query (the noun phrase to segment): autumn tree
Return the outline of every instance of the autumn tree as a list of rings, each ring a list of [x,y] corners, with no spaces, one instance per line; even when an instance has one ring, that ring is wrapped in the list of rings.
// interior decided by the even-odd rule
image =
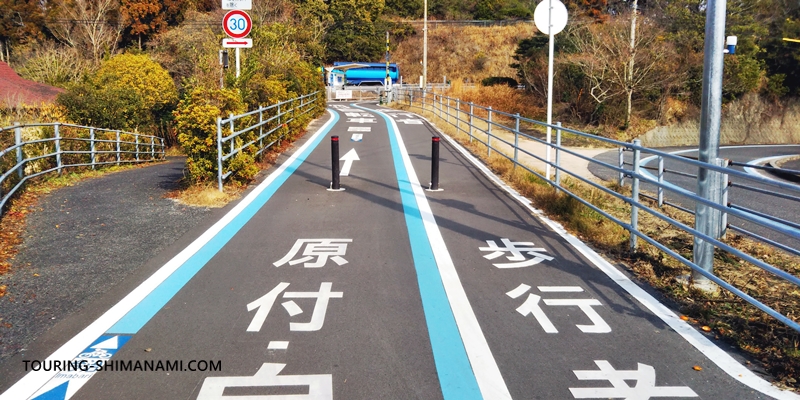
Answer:
[[[118,0],[54,0],[49,12],[47,25],[49,29],[58,40],[89,55],[91,60],[98,64],[104,54],[113,54],[116,49],[122,30],[122,25],[119,16],[119,5]]]
[[[579,68],[589,81],[589,94],[598,104],[602,104],[613,98],[624,97],[625,107],[623,128],[630,126],[634,95],[645,90],[657,89],[675,77],[672,62],[675,56],[674,48],[663,39],[663,33],[657,25],[647,18],[641,17],[635,37],[631,38],[631,22],[630,15],[626,17],[618,17],[604,24],[585,24],[570,32],[570,40],[577,50],[568,56],[568,61]]]
[[[27,56],[24,64],[18,71],[23,78],[55,86],[65,88],[70,84],[81,80],[83,76],[90,68],[89,62],[78,53],[77,49],[48,41],[39,46],[35,46]]]
[[[38,0],[6,0],[0,8],[0,61],[10,62],[11,46],[38,41],[45,39],[44,26],[44,15],[43,8]]]
[[[137,39],[138,43],[138,48],[142,50],[142,40],[143,36],[146,38],[165,29],[167,25],[165,15],[162,10],[162,2],[157,0],[121,0],[120,12],[122,23],[125,28],[127,34]]]

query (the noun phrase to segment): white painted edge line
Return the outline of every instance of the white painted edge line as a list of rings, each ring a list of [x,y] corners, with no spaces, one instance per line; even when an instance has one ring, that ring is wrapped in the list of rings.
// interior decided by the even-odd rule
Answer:
[[[443,285],[477,383],[484,399],[500,400],[512,398],[471,306],[428,202],[413,166],[401,136],[399,128],[393,117],[378,110],[375,111],[389,118],[396,133],[398,145],[413,191],[442,281]]]
[[[780,156],[774,156],[761,158],[753,160],[746,163],[749,165],[753,165],[760,166],[769,162],[777,160],[784,158],[790,157],[793,155],[782,155]],[[748,167],[744,167],[745,172],[752,175],[756,175],[770,180],[778,182],[785,183],[784,181],[776,179],[768,174],[763,172],[758,169]]]
[[[50,355],[46,360],[70,360],[74,358],[90,345],[95,340],[102,335],[199,250],[246,208],[260,194],[309,147],[316,137],[322,133],[334,120],[332,112],[328,110],[331,118],[300,147],[286,161],[217,222],[213,225],[183,250],[165,264],[116,304]],[[58,373],[58,371],[40,371],[30,371],[0,396],[0,400],[16,400],[30,397]]]
[[[659,302],[652,296],[637,285],[610,263],[580,240],[565,230],[562,225],[546,217],[542,212],[531,205],[531,201],[522,196],[498,177],[479,160],[448,135],[444,133],[431,123],[434,128],[455,148],[493,182],[508,193],[568,242],[598,268],[639,302],[657,316],[688,342],[730,376],[745,385],[755,390],[778,399],[800,400],[800,395],[787,391],[781,390],[744,367],[726,352],[718,347],[688,324],[680,319],[674,312]]]

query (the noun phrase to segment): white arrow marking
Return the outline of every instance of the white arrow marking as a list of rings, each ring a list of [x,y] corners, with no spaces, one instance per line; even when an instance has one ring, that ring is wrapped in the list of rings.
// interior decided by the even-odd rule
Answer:
[[[115,336],[111,338],[104,341],[93,346],[91,346],[91,348],[96,349],[118,349],[119,345],[118,344],[118,336]]]
[[[278,395],[259,395],[245,396],[251,400],[273,400],[290,398],[294,400],[332,400],[332,375],[291,375],[282,376],[278,375],[286,364],[274,363],[263,363],[254,376],[236,377],[209,377],[205,379],[197,398],[197,400],[210,400],[244,398],[244,396],[222,396],[226,387],[270,387],[293,386],[308,386],[308,394]]]
[[[340,172],[340,176],[348,176],[354,160],[360,160],[354,148],[353,148],[344,155],[340,160],[345,162]]]
[[[352,141],[358,142],[362,141],[363,137],[363,134],[353,134],[351,138]]]

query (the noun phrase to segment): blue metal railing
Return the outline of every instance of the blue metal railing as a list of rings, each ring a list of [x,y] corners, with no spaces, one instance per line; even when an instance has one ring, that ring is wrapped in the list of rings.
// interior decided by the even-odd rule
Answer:
[[[280,129],[287,126],[298,117],[313,111],[322,92],[317,91],[266,107],[261,107],[255,110],[239,115],[231,115],[227,118],[217,118],[217,177],[219,190],[223,191],[224,180],[236,171],[230,170],[226,171],[226,161],[249,148],[255,148],[255,156],[261,156],[263,152],[282,140],[289,131],[278,133]],[[244,134],[251,132],[257,132],[247,143],[241,143]],[[237,129],[237,123],[244,126]],[[270,140],[266,145],[265,140]]]
[[[792,202],[800,202],[800,186],[756,176],[721,165],[713,165],[670,153],[641,146],[638,140],[627,143],[563,127],[558,123],[550,126],[556,133],[555,144],[520,131],[520,123],[523,122],[533,127],[548,127],[546,123],[441,95],[412,88],[396,88],[395,99],[409,106],[431,111],[438,119],[487,147],[487,155],[497,154],[513,162],[515,167],[521,167],[608,219],[630,231],[630,249],[636,249],[638,238],[647,242],[704,277],[758,308],[800,333],[800,324],[749,295],[713,273],[713,269],[704,268],[642,232],[638,228],[638,211],[643,211],[724,251],[756,266],[789,283],[800,286],[800,278],[751,255],[722,241],[720,237],[713,237],[672,218],[640,201],[640,197],[650,197],[657,201],[659,207],[666,204],[694,214],[686,208],[664,201],[664,192],[702,204],[721,213],[721,232],[728,228],[747,235],[760,242],[793,255],[800,255],[800,251],[790,244],[800,240],[798,221],[789,221],[770,214],[727,202],[727,180],[734,177],[749,189],[755,184],[771,187],[773,191],[756,188],[756,192]],[[723,205],[712,202],[665,180],[664,173],[668,171],[677,175],[696,176],[664,168],[664,159],[694,168],[702,168],[722,174],[725,184]],[[561,172],[602,192],[631,205],[631,217],[629,221],[623,221],[579,196],[561,185]],[[632,194],[623,194],[567,169],[561,162],[562,152],[618,174],[621,187],[625,178],[632,179]],[[594,140],[620,149],[619,163],[611,164],[580,153],[561,145],[562,132],[568,132],[580,138]],[[542,157],[520,146],[520,139],[535,142],[555,150],[555,161]],[[729,215],[751,224],[765,229],[779,238],[769,238],[726,222]],[[554,169],[555,175],[552,180],[549,173],[544,174],[520,162],[520,155],[526,155]],[[657,177],[646,172],[640,155],[644,153],[657,157],[659,164]],[[641,182],[655,187],[659,193],[655,198],[638,192]],[[633,162],[624,162],[623,151],[633,152]],[[514,135],[513,142],[499,135],[498,131]],[[779,193],[778,189],[791,193]]]
[[[156,161],[164,158],[165,152],[164,139],[139,133],[55,122],[19,124],[0,128],[0,143],[6,147],[0,150],[0,215],[9,200],[29,179],[52,172],[61,173],[65,168],[86,167],[96,168],[106,165],[116,165]]]

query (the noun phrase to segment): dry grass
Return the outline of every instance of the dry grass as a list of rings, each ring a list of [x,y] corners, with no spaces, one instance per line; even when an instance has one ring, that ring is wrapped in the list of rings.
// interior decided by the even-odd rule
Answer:
[[[225,192],[220,192],[216,186],[211,184],[203,184],[197,185],[189,186],[181,190],[171,192],[166,196],[182,204],[195,207],[220,208],[225,206],[231,201],[237,199],[242,192],[242,188],[225,187]]]
[[[167,157],[178,156],[185,156],[185,153],[182,147],[178,145],[174,146],[168,147],[165,150],[165,154]]]
[[[432,83],[441,82],[444,76],[453,81],[468,79],[472,82],[479,82],[483,79],[492,76],[516,77],[516,71],[508,65],[515,61],[511,58],[520,39],[531,37],[536,30],[532,23],[521,23],[516,25],[487,27],[467,26],[445,26],[429,27],[428,38],[428,81]],[[406,39],[400,43],[392,55],[392,60],[398,64],[405,83],[419,82],[419,77],[422,73],[423,43],[421,28],[417,34]]]
[[[681,277],[691,274],[690,268],[641,240],[637,251],[632,253],[628,250],[629,233],[618,225],[551,186],[535,175],[521,168],[514,169],[512,163],[504,157],[497,155],[487,157],[486,147],[477,140],[470,142],[469,137],[448,124],[441,124],[444,130],[486,163],[500,177],[553,219],[558,221],[569,231],[598,250],[617,261],[641,280],[657,289],[674,303],[689,323],[705,327],[711,337],[734,345],[750,355],[754,362],[758,362],[784,386],[795,389],[800,388],[795,378],[800,372],[800,334],[723,289],[712,295],[696,290],[685,284]],[[716,275],[741,290],[796,321],[800,320],[800,289],[727,252],[716,250],[714,265]],[[692,256],[693,239],[691,235],[646,212],[639,211],[639,230],[689,260]],[[796,276],[800,275],[800,259],[736,234],[729,234],[723,241],[748,254]],[[630,205],[581,182],[573,180],[564,180],[562,186],[623,222],[630,218]],[[671,208],[658,209],[656,203],[643,199],[646,205],[688,226],[694,226],[693,215]],[[614,184],[608,184],[608,188],[619,193],[630,195],[629,188]],[[433,121],[439,118],[426,111],[421,113]]]

